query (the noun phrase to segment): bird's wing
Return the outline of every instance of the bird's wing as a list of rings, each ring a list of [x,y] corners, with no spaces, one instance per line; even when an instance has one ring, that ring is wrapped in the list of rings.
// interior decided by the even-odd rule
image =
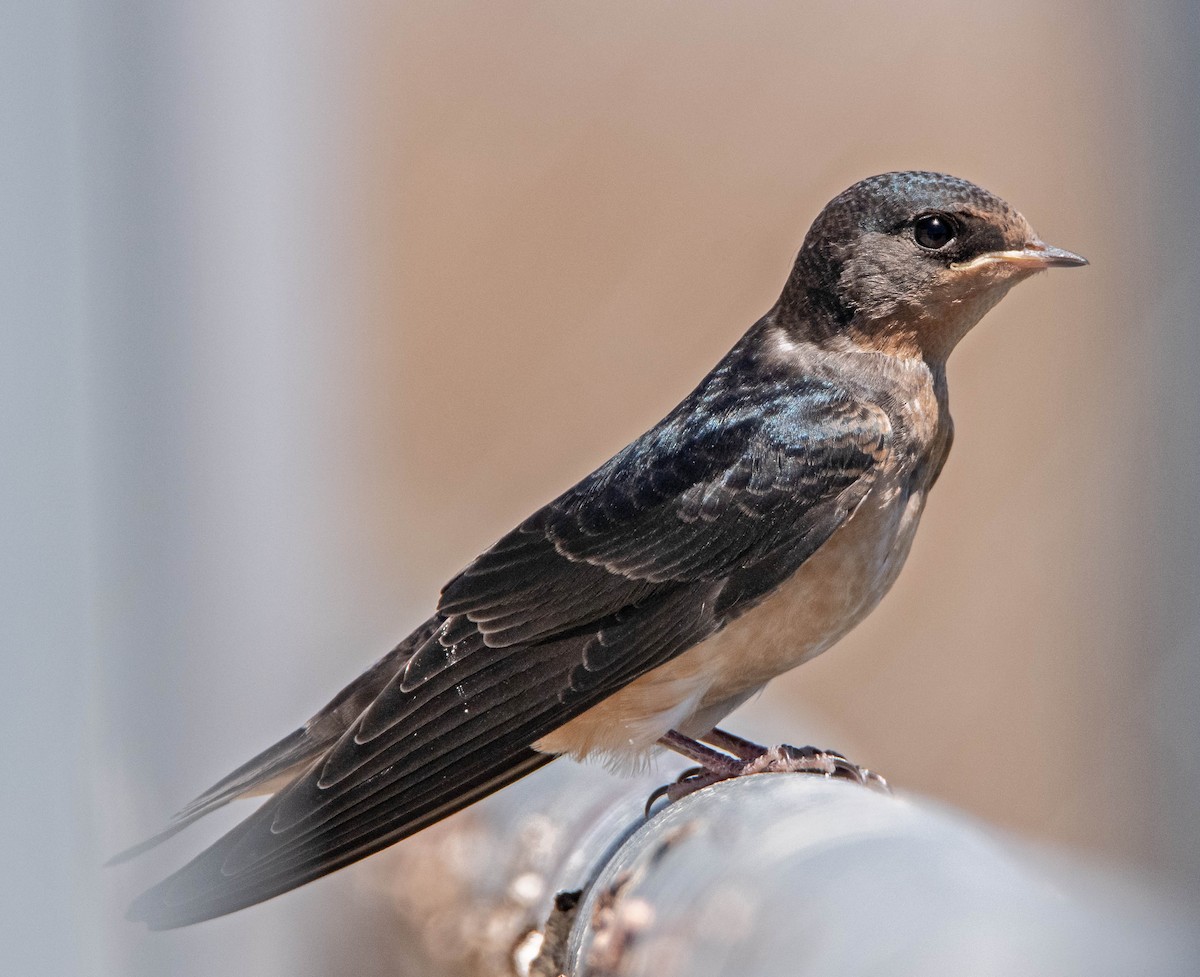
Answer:
[[[159,929],[216,916],[271,897],[383,848],[521,776],[549,759],[529,749],[532,743],[639,676],[701,641],[788,576],[853,513],[889,450],[890,426],[883,411],[824,383],[699,392],[663,422],[504,538],[446,586],[439,609],[440,625],[324,755],[301,776],[185,867],[138,899],[130,913]]]
[[[464,619],[490,648],[538,641],[599,619],[671,584],[721,580],[783,547],[796,548],[838,516],[840,494],[857,485],[860,491],[888,449],[890,423],[880,407],[860,403],[833,386],[809,382],[801,393],[783,383],[711,395],[705,409],[678,411],[567,492],[523,522],[446,585],[437,611],[450,620],[440,643],[450,646],[457,620]],[[409,666],[410,676],[427,666],[423,649]]]

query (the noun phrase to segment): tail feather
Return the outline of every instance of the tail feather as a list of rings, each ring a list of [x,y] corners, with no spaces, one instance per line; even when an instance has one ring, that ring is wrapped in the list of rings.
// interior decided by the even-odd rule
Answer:
[[[214,784],[176,813],[162,831],[112,857],[107,864],[114,865],[128,861],[155,847],[201,818],[237,798],[274,793],[295,780],[327,753],[363,711],[407,664],[415,650],[423,644],[438,625],[437,618],[431,618],[340,692],[304,725],[254,757]]]
[[[321,877],[407,837],[494,792],[553,760],[553,756],[528,750],[473,772],[473,776],[455,782],[454,789],[435,791],[427,807],[411,816],[398,818],[391,812],[392,830],[368,831],[351,841],[335,836],[318,841],[296,864],[264,865],[262,870],[239,878],[225,875],[225,860],[245,835],[245,829],[269,814],[267,807],[223,837],[174,874],[137,898],[126,916],[132,921],[143,921],[153,930],[174,928],[221,916],[263,901]]]
[[[106,864],[114,865],[126,862],[155,847],[206,815],[237,798],[271,793],[293,780],[326,752],[336,738],[315,738],[302,726],[213,785],[175,814],[165,828],[151,837],[113,856]]]

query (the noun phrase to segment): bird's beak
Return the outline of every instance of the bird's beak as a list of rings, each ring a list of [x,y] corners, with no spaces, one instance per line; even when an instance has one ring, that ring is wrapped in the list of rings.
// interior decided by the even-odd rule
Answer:
[[[1035,271],[1053,267],[1073,267],[1084,266],[1089,263],[1086,258],[1067,250],[1048,245],[1037,239],[1018,250],[988,252],[977,256],[969,261],[952,263],[951,268],[958,270],[967,270],[990,264],[1000,263]]]

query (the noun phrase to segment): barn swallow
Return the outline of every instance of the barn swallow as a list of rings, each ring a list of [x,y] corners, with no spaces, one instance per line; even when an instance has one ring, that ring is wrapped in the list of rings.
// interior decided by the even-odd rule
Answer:
[[[389,846],[565,754],[636,763],[661,744],[697,759],[714,777],[758,767],[716,723],[771,679],[825,651],[874,608],[896,579],[953,440],[944,364],[957,343],[1014,284],[1047,267],[1085,265],[1086,259],[1042,242],[1022,215],[994,195],[962,179],[930,172],[895,172],[868,178],[832,199],[810,228],[778,301],[666,418],[498,541],[446,585],[433,615],[298,729],[233,772],[180,811],[165,831],[129,852],[134,855],[236,797],[269,793],[269,800],[179,871],[135,900],[129,915],[159,930],[211,918],[266,900]]]

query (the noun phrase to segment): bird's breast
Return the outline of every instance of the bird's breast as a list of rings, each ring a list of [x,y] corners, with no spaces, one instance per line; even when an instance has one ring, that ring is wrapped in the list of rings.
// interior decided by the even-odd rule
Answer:
[[[752,609],[730,622],[724,629],[638,679],[536,743],[538,749],[582,757],[595,753],[618,759],[636,759],[644,755],[667,730],[677,727],[694,736],[701,733],[770,679],[822,653],[864,618],[877,604],[895,580],[907,556],[924,504],[925,490],[907,491],[900,477],[878,483],[851,518],[787,580]]]
[[[714,677],[703,704],[719,701],[747,687],[758,687],[773,677],[812,658],[829,648],[873,610],[894,582],[908,554],[924,505],[925,491],[907,493],[899,481],[876,487],[848,522],[766,599],[690,652],[705,660],[701,667]]]

